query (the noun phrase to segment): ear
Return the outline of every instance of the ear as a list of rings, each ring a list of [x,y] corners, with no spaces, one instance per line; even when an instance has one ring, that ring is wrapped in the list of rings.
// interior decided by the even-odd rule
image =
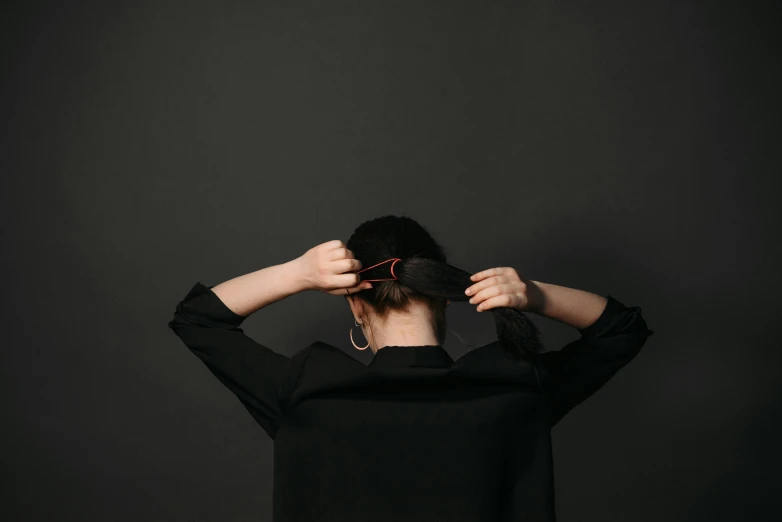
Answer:
[[[354,318],[362,316],[362,307],[358,304],[357,304],[355,299],[351,296],[345,295],[346,300],[348,303]]]

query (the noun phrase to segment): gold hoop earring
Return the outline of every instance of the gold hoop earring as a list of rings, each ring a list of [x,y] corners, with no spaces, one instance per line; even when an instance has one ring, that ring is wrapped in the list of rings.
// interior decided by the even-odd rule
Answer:
[[[356,321],[358,320],[354,318],[355,325],[351,326],[349,333],[350,333],[350,338],[351,342],[355,348],[359,350],[363,350],[367,349],[370,345],[370,343],[368,339],[368,344],[366,346],[362,347],[357,346],[354,340],[353,339],[352,331],[354,326],[362,326]],[[370,330],[371,333],[371,325],[370,327],[368,323],[367,326]]]

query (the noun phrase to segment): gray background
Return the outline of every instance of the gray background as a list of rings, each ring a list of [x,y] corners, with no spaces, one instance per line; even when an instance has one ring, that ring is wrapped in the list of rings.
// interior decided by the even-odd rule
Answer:
[[[631,364],[553,430],[558,513],[561,521],[758,520],[779,502],[779,289],[779,101],[778,8],[756,3],[708,6],[685,2],[181,2],[75,2],[3,4],[2,11],[2,196],[4,286],[2,340],[3,483],[0,516],[4,520],[271,520],[272,443],[242,407],[166,327],[176,304],[196,281],[211,284],[296,257],[324,240],[347,239],[359,222],[384,214],[406,214],[419,220],[445,244],[453,264],[470,271],[512,265],[525,277],[612,295],[629,305],[641,305],[654,335]],[[350,313],[344,299],[311,291],[276,303],[245,322],[248,335],[288,356],[316,339],[350,350]],[[490,316],[462,303],[448,309],[452,329],[445,347],[455,356],[495,338]],[[552,350],[577,337],[568,327],[534,316]]]

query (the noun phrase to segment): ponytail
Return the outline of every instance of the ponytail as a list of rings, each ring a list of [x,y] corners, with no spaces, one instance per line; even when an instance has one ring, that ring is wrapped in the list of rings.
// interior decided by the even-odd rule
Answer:
[[[433,298],[446,299],[453,301],[467,301],[471,298],[463,292],[473,284],[470,273],[447,263],[428,258],[410,257],[396,263],[394,271],[400,283],[417,293]],[[510,307],[496,307],[488,310],[493,313],[498,340],[509,355],[515,359],[533,360],[542,350],[539,328],[521,311]]]
[[[408,216],[385,215],[362,223],[353,232],[346,245],[368,270],[377,272],[376,264],[382,264],[383,275],[389,272],[390,266],[381,262],[393,258],[400,258],[393,266],[392,280],[387,280],[359,293],[360,298],[368,301],[379,315],[384,315],[388,309],[404,310],[411,300],[422,298],[430,300],[438,308],[447,299],[453,301],[468,301],[469,297],[464,292],[473,283],[470,273],[448,264],[444,249],[424,226]],[[494,317],[498,341],[512,358],[533,361],[542,350],[538,329],[522,311],[508,307],[489,308]],[[445,338],[445,313],[437,313],[436,317],[438,338]]]

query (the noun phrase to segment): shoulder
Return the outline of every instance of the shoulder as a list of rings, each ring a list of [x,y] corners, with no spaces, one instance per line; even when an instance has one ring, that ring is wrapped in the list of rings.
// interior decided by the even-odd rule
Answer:
[[[541,385],[537,361],[530,361],[514,358],[499,341],[495,341],[476,348],[466,353],[454,361],[453,369],[456,374],[489,379],[496,383],[502,383],[515,384],[540,390]]]
[[[473,349],[454,360],[454,365],[471,365],[469,366],[494,365],[498,364],[505,365],[509,361],[516,362],[508,353],[499,341],[494,341]],[[524,364],[522,360],[519,364]]]
[[[316,341],[293,353],[290,357],[287,373],[283,387],[283,394],[287,401],[291,398],[295,389],[299,388],[302,381],[311,381],[313,374],[336,375],[340,373],[333,370],[347,366],[358,365],[365,367],[361,362],[353,358],[338,348],[327,343]],[[302,379],[306,375],[310,376]]]
[[[290,368],[290,373],[300,373],[306,365],[310,368],[314,366],[334,368],[338,368],[342,366],[353,367],[358,366],[366,368],[366,365],[359,360],[351,356],[339,348],[321,341],[316,341],[294,353],[291,357]]]
[[[369,373],[365,364],[338,348],[327,343],[317,341],[292,354],[286,380],[284,394],[288,402],[294,402],[312,392],[344,387],[349,383],[366,379]]]

